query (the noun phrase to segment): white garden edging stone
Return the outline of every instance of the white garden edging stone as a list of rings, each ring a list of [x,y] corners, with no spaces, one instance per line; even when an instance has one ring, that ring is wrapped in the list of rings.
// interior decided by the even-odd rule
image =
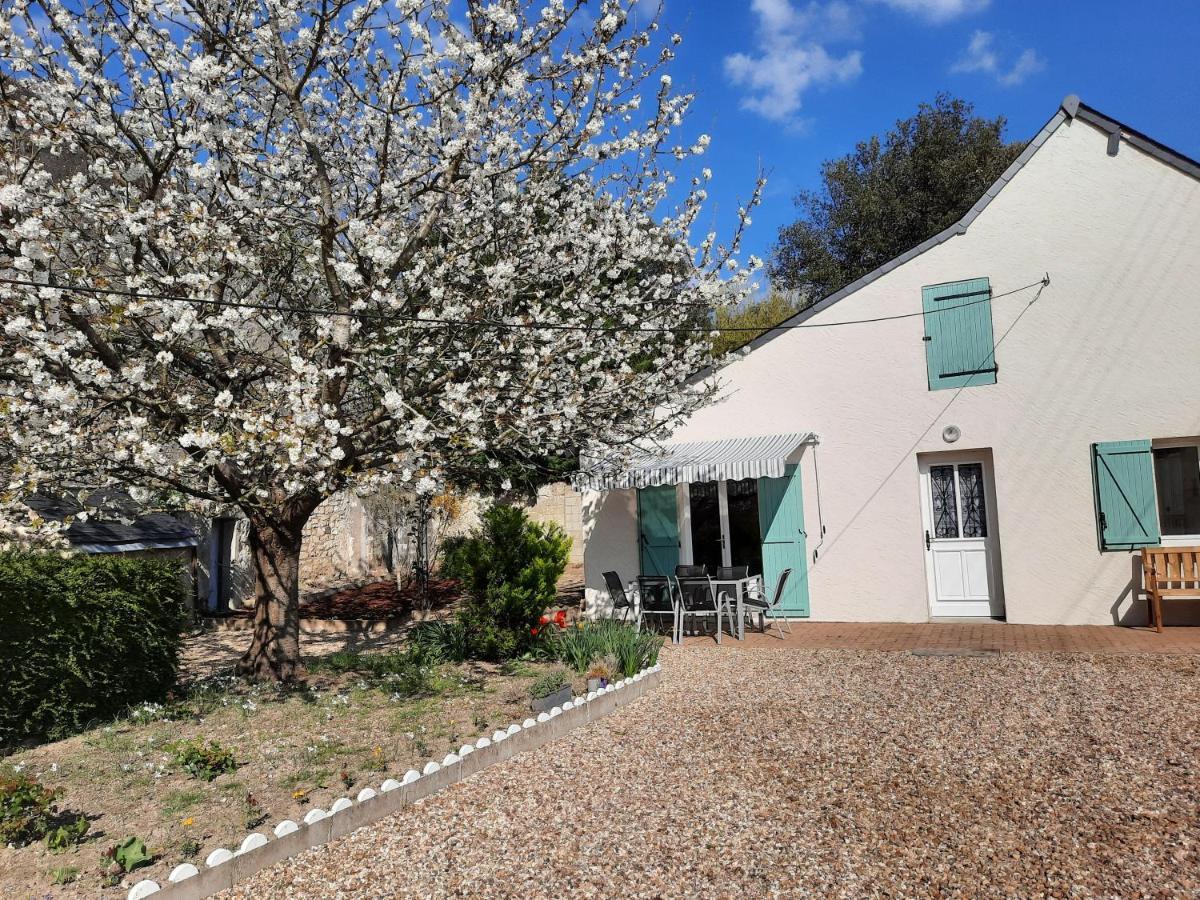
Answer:
[[[140,900],[153,894],[165,900],[198,900],[223,890],[262,869],[309,848],[322,844],[390,815],[492,765],[553,740],[642,696],[661,682],[661,665],[656,665],[604,689],[565,701],[563,705],[495,732],[446,755],[440,763],[431,759],[420,772],[410,768],[400,781],[388,777],[377,790],[367,787],[360,791],[355,802],[346,797],[335,800],[328,811],[315,807],[304,816],[302,825],[285,819],[272,829],[273,838],[258,832],[247,834],[236,852],[221,847],[210,852],[202,869],[187,862],[173,869],[165,886],[146,879],[132,886],[126,900]]]

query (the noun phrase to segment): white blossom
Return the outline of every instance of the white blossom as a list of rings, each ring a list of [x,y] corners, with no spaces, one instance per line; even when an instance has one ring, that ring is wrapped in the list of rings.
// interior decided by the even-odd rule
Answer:
[[[712,309],[742,300],[747,282],[734,261],[753,198],[729,224],[727,241],[693,233],[704,191],[678,192],[669,159],[687,160],[708,148],[707,136],[682,146],[673,132],[692,102],[661,69],[673,53],[655,26],[628,28],[627,6],[606,0],[584,33],[562,0],[490,0],[465,19],[451,0],[362,0],[349,6],[304,0],[232,5],[222,0],[8,0],[0,25],[6,80],[15,86],[0,125],[0,269],[40,286],[0,284],[0,516],[15,536],[54,526],[32,517],[20,500],[43,488],[144,486],[149,504],[208,511],[239,506],[259,529],[270,522],[295,535],[316,504],[336,491],[395,485],[428,494],[449,481],[486,477],[492,460],[625,451],[635,440],[657,440],[713,394],[684,387],[707,364]],[[295,584],[277,588],[294,603]]]

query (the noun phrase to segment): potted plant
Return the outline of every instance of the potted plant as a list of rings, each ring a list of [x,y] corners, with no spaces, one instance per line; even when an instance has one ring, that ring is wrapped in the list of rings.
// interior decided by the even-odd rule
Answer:
[[[587,690],[590,692],[598,691],[608,686],[613,676],[613,667],[605,660],[601,660],[594,663],[587,672]]]
[[[531,709],[536,712],[547,711],[557,706],[559,707],[572,697],[572,689],[563,670],[555,670],[540,677],[530,686],[529,691],[531,702]]]

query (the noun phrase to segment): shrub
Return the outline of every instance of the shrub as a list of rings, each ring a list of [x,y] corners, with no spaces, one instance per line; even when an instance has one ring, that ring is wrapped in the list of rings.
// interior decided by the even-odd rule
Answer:
[[[497,505],[485,512],[480,529],[470,536],[449,540],[444,551],[443,573],[459,580],[468,596],[468,605],[459,613],[472,656],[492,660],[503,660],[523,653],[537,639],[539,618],[555,599],[557,581],[565,569],[571,541],[559,527],[530,521],[525,511],[514,507]]]
[[[0,749],[31,739],[55,739],[74,733],[139,703],[162,701],[176,680],[182,635],[187,619],[186,590],[176,561],[105,555],[62,557],[54,554],[0,553],[0,684],[5,685],[0,700]]]
[[[220,775],[235,771],[238,765],[234,753],[214,740],[204,743],[199,740],[186,740],[175,743],[171,748],[175,762],[191,776],[210,782]]]

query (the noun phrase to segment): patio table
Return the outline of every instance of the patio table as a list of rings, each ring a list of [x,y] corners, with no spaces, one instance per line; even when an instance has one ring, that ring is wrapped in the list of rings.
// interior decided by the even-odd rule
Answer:
[[[732,587],[731,599],[735,599],[737,624],[735,637],[740,640],[744,639],[744,600],[750,590],[755,589],[761,594],[762,590],[762,580],[761,575],[753,575],[738,579],[712,579],[713,589],[719,592],[724,588]]]

